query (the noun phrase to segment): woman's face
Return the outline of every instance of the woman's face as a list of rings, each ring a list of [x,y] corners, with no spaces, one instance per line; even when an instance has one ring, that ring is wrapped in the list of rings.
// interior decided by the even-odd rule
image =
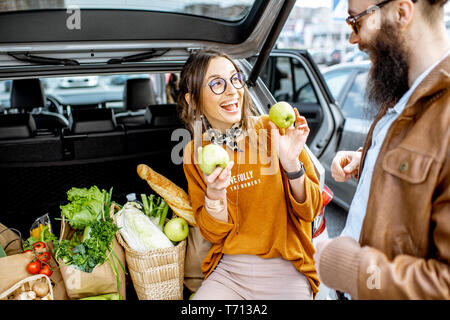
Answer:
[[[207,118],[213,128],[222,131],[231,128],[233,124],[239,122],[241,119],[243,100],[244,88],[236,89],[231,82],[238,83],[236,76],[237,71],[231,61],[223,57],[218,57],[211,59],[204,78],[200,99],[201,103],[201,109],[203,113]],[[210,85],[215,86],[216,92],[220,92],[223,86],[220,82],[219,77],[226,81],[226,86],[225,91],[221,94],[216,94],[211,90]]]

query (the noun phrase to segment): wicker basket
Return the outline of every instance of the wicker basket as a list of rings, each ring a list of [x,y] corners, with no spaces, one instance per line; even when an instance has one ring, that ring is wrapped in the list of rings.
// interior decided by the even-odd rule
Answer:
[[[151,250],[143,253],[134,250],[129,247],[118,231],[116,235],[118,242],[122,245],[125,250],[126,260],[133,284],[139,300],[183,300],[183,295],[184,265],[186,246],[186,240],[182,241],[173,247],[162,249]]]

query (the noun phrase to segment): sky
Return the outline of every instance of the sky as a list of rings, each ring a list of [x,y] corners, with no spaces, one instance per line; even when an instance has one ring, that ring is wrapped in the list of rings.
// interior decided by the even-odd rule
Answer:
[[[296,4],[294,5],[301,7],[331,7],[333,0],[296,0]],[[445,10],[446,12],[450,12],[450,3],[447,3],[446,7],[445,5]]]
[[[305,7],[331,7],[332,0],[296,0],[296,6]]]

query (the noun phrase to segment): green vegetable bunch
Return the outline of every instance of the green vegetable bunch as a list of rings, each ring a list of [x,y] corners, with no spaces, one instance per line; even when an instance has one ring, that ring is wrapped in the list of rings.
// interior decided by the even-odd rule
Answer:
[[[162,230],[163,229],[169,208],[168,204],[162,197],[152,194],[147,197],[145,194],[141,194],[143,209],[144,214],[150,218],[150,220]]]
[[[75,232],[71,238],[58,241],[54,241],[55,249],[55,257],[67,265],[71,265],[79,270],[90,273],[98,265],[105,263],[109,257],[109,253],[115,255],[111,245],[118,228],[110,217],[104,212],[108,212],[111,204],[112,187],[108,195],[105,190],[100,191],[96,185],[88,189],[73,188],[67,191],[69,203],[61,207],[62,211],[61,215],[65,217]]]

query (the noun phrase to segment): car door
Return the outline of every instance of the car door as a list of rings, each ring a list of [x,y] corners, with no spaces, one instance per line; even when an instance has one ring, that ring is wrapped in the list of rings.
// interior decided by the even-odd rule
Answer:
[[[353,69],[337,70],[326,78],[317,68],[313,61],[309,62],[307,52],[299,50],[291,50],[277,49],[272,51],[269,59],[260,76],[277,101],[286,101],[298,109],[300,113],[306,117],[311,130],[308,140],[308,144],[319,159],[325,170],[325,182],[334,193],[333,201],[347,211],[349,207],[356,189],[356,180],[351,179],[346,182],[336,182],[331,175],[331,167],[332,161],[337,152],[341,150],[355,150],[363,145],[370,123],[365,112],[357,107],[363,105],[365,84],[368,67]],[[331,114],[335,123],[333,134],[334,139],[329,137],[324,130],[320,130]],[[317,74],[310,73],[308,69],[317,70]],[[324,108],[322,100],[327,101]],[[328,115],[327,108],[331,111]]]

